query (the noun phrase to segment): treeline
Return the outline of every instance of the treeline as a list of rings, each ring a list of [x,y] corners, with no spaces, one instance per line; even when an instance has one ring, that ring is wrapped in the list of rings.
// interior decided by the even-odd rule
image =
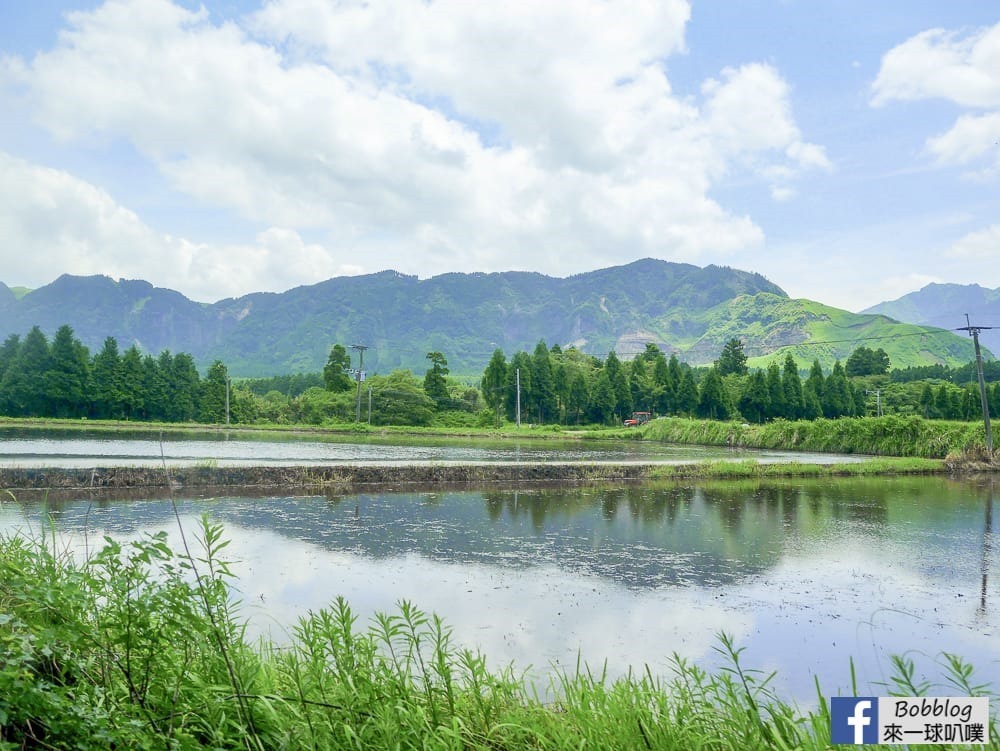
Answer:
[[[447,361],[440,352],[427,353],[431,366],[421,381],[408,370],[397,370],[385,376],[375,375],[359,383],[343,345],[335,345],[323,374],[300,374],[234,382],[221,360],[213,363],[202,378],[191,354],[165,351],[156,356],[141,353],[136,344],[121,352],[115,337],[108,337],[95,355],[75,337],[70,325],[60,327],[51,342],[37,326],[24,336],[10,335],[0,347],[0,415],[13,417],[76,418],[169,422],[315,424],[360,420],[379,425],[429,425],[436,422],[475,426],[481,404],[478,389],[448,381]]]
[[[535,422],[606,423],[621,421],[635,412],[725,420],[740,416],[755,423],[779,417],[790,419],[851,416],[865,413],[865,392],[850,383],[839,361],[827,377],[817,362],[804,383],[796,363],[789,355],[781,368],[774,362],[764,371],[748,369],[742,343],[734,339],[727,343],[714,367],[697,371],[673,355],[668,359],[654,343],[630,362],[622,362],[612,350],[604,361],[573,349],[549,348],[541,341],[531,355],[519,352],[508,362],[503,352],[496,350],[482,378],[483,399],[494,409],[502,409],[508,419],[516,419],[519,389],[522,418]]]
[[[201,377],[190,354],[164,351],[157,356],[143,355],[135,345],[121,353],[113,336],[106,339],[101,350],[92,356],[87,347],[75,338],[71,327],[64,325],[58,329],[51,343],[36,325],[23,337],[11,334],[0,347],[0,412],[3,416],[140,420],[174,422],[221,422],[225,420],[227,379],[225,367],[218,361]],[[238,414],[240,405],[234,405],[233,412]]]
[[[671,354],[669,359],[652,343],[631,362],[620,361],[613,350],[604,361],[571,348],[549,347],[540,341],[533,353],[519,352],[508,361],[502,350],[496,350],[481,380],[482,396],[488,407],[514,421],[520,403],[522,420],[540,423],[610,423],[624,420],[634,412],[719,420],[739,419],[757,424],[780,418],[791,420],[863,416],[875,413],[878,408],[898,414],[957,420],[981,418],[979,389],[971,384],[960,388],[949,382],[916,382],[911,385],[893,384],[888,375],[889,361],[884,351],[859,347],[848,360],[846,369],[838,360],[828,375],[815,360],[803,380],[798,363],[789,354],[781,365],[774,361],[765,369],[749,370],[741,340],[731,338],[712,367],[694,369]],[[1000,384],[993,384],[988,391],[992,414],[1000,413]]]
[[[322,374],[296,374],[264,379],[230,380],[225,364],[216,360],[202,377],[189,353],[142,354],[135,344],[121,353],[113,336],[106,339],[101,350],[93,355],[75,337],[70,326],[61,327],[50,342],[37,326],[22,338],[12,334],[0,347],[0,416],[78,418],[173,422],[311,424],[366,422],[376,425],[482,427],[517,421],[546,425],[620,424],[634,413],[762,423],[781,418],[788,420],[851,417],[882,413],[954,420],[978,420],[982,414],[978,386],[940,378],[963,370],[933,371],[933,379],[898,382],[883,351],[859,347],[843,367],[838,361],[828,375],[815,361],[804,377],[791,355],[762,369],[749,370],[741,341],[731,338],[712,367],[694,368],[650,344],[633,361],[621,361],[612,350],[605,359],[539,342],[532,353],[518,352],[509,361],[500,349],[495,351],[477,387],[461,383],[450,376],[447,360],[441,352],[427,352],[428,368],[422,379],[405,369],[365,377],[352,368],[349,354],[342,345],[334,345]],[[992,415],[1000,414],[1000,382],[987,389]]]
[[[938,364],[926,366],[913,366],[893,370],[890,374],[891,382],[900,383],[928,380],[938,380],[960,385],[965,385],[978,381],[977,366],[973,361],[965,365],[953,368],[947,365]],[[984,379],[988,382],[1000,381],[1000,361],[983,361]]]

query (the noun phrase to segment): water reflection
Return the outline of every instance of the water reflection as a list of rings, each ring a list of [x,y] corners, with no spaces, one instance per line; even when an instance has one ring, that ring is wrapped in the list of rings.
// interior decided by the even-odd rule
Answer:
[[[364,618],[405,598],[446,617],[460,644],[482,648],[493,661],[544,670],[549,664],[574,665],[578,654],[616,674],[645,663],[664,672],[674,651],[711,666],[716,633],[723,629],[735,635],[753,666],[778,670],[781,687],[795,697],[811,698],[813,673],[830,689],[849,687],[848,659],[854,657],[863,686],[888,678],[888,653],[908,653],[933,670],[933,657],[945,650],[973,659],[983,678],[1000,687],[1000,649],[988,575],[998,558],[992,539],[992,486],[961,483],[939,478],[758,481],[465,491],[330,494],[325,496],[185,498],[177,506],[187,526],[206,510],[226,525],[241,576],[240,589],[254,628],[281,634],[298,616],[343,594]],[[30,523],[37,531],[48,512],[60,532],[93,541],[105,533],[121,538],[175,526],[171,505],[161,500],[118,501],[98,496],[0,506],[0,525],[8,529]]]
[[[992,528],[994,489],[993,481],[990,479],[990,493],[984,502],[985,512],[984,528],[982,546],[982,571],[980,601],[980,614],[985,617],[987,606],[988,578],[992,554]]]

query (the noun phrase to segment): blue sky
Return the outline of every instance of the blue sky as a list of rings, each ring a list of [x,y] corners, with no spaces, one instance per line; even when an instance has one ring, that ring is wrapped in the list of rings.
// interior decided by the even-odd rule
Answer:
[[[451,271],[530,270],[560,276],[652,257],[701,265],[722,264],[762,273],[791,294],[855,311],[937,281],[1000,286],[1000,8],[984,0],[856,2],[852,0],[714,0],[552,0],[540,2],[252,0],[40,0],[0,4],[0,279],[11,286],[39,287],[64,272],[144,279],[204,301],[390,268],[424,277]]]

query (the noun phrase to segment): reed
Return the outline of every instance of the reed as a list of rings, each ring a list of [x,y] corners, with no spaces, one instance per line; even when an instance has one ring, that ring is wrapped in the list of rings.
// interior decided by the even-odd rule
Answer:
[[[823,419],[808,421],[776,420],[762,425],[677,418],[663,418],[653,421],[633,432],[648,440],[658,440],[672,443],[782,450],[792,450],[884,456],[940,458],[985,447],[985,433],[982,424],[924,419],[917,417],[886,416],[882,417]]]

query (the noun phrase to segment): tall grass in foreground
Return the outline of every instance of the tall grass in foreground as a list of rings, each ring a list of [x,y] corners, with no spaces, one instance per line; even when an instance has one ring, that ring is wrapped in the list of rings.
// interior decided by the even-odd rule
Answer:
[[[817,710],[801,710],[781,700],[771,687],[772,677],[744,667],[742,652],[723,634],[717,647],[727,666],[712,674],[676,656],[669,676],[660,678],[649,671],[613,680],[584,666],[553,678],[550,701],[541,700],[513,668],[490,670],[481,654],[454,646],[446,624],[405,602],[362,629],[343,598],[299,621],[288,646],[248,642],[228,591],[232,570],[221,556],[226,544],[219,526],[203,518],[196,556],[174,553],[162,532],[124,545],[108,539],[100,550],[82,562],[55,547],[54,539],[0,538],[0,748],[289,749],[821,749],[829,746],[827,703],[817,687]],[[981,693],[966,662],[948,656],[952,693]],[[929,690],[929,685],[913,685],[913,663],[897,658],[893,687],[903,694]],[[1000,738],[994,728],[989,748],[1000,749]]]

